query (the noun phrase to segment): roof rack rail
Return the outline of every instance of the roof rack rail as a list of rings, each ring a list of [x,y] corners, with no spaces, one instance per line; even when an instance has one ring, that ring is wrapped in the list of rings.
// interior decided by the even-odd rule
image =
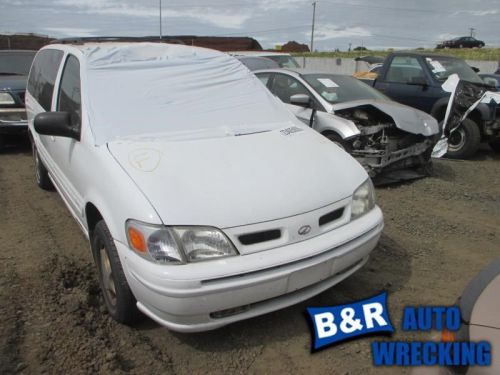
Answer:
[[[55,39],[50,42],[50,44],[78,44],[78,45],[91,42],[151,42],[170,43],[185,44],[180,41],[181,40],[168,38],[168,37],[160,39],[159,37],[151,36],[134,37],[128,36],[123,37],[111,36],[100,36],[98,37],[74,37]]]

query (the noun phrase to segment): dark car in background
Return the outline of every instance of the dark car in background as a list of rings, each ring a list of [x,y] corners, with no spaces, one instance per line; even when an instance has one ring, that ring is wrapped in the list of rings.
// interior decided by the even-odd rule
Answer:
[[[458,37],[450,40],[444,41],[435,47],[439,49],[448,48],[480,48],[485,46],[485,43],[482,41],[469,36],[465,36],[463,37]]]
[[[462,81],[466,81],[484,91],[492,90],[463,59],[447,56],[403,51],[399,51],[390,54],[385,60],[375,79],[359,78],[394,100],[421,110],[430,114],[440,122],[444,120],[448,103],[450,99],[450,93],[443,90],[442,85],[452,74],[457,74]],[[447,156],[453,158],[466,159],[472,157],[479,148],[481,142],[488,142],[495,151],[500,150],[500,107],[483,103],[480,103],[456,129],[448,135],[449,146]]]
[[[2,148],[6,140],[9,135],[17,135],[27,133],[27,124],[25,106],[25,94],[27,78],[36,51],[16,50],[4,50],[0,52],[0,148]]]

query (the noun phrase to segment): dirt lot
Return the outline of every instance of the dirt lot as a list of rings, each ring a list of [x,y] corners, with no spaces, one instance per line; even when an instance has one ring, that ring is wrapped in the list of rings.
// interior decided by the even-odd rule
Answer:
[[[310,355],[310,332],[303,314],[306,306],[341,304],[371,296],[383,290],[388,290],[392,322],[399,328],[404,305],[451,304],[474,274],[500,254],[500,157],[485,149],[474,161],[437,161],[432,177],[395,187],[378,189],[378,201],[384,212],[386,227],[380,243],[369,262],[361,271],[325,293],[298,305],[212,332],[197,334],[179,334],[170,332],[147,319],[133,329],[113,322],[101,307],[101,298],[87,242],[58,195],[37,189],[33,180],[33,165],[29,149],[25,146],[3,151],[0,158],[0,373],[134,373],[141,374],[164,373],[271,373],[278,372],[347,374],[401,372],[401,369],[375,369],[371,366],[370,339],[353,341]],[[414,337],[398,330],[395,339],[410,339]]]

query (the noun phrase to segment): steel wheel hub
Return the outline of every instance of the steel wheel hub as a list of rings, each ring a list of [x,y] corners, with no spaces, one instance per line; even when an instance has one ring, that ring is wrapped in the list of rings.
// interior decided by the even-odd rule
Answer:
[[[116,305],[116,291],[114,277],[111,266],[109,258],[106,250],[104,246],[101,246],[100,251],[101,274],[103,282],[104,289],[103,291],[106,295],[109,302],[114,306]]]
[[[458,128],[450,134],[449,143],[449,147],[454,150],[458,150],[462,148],[464,146],[466,137],[465,131],[461,128]]]

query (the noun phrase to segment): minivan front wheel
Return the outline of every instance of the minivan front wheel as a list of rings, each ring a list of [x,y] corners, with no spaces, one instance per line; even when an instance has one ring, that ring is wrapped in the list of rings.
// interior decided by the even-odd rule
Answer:
[[[473,121],[469,119],[465,119],[449,136],[448,141],[448,151],[446,155],[447,157],[457,159],[467,159],[473,156],[477,151],[480,145],[481,137],[480,131],[478,125]]]
[[[54,187],[49,177],[48,172],[40,157],[35,145],[33,143],[32,148],[34,162],[35,176],[35,180],[37,184],[41,189],[49,191],[54,190]]]
[[[118,322],[129,325],[135,323],[141,315],[136,305],[136,300],[131,291],[126,280],[113,239],[105,222],[101,220],[96,225],[93,232],[91,245],[98,271],[100,286],[103,294],[106,307],[111,317]]]

